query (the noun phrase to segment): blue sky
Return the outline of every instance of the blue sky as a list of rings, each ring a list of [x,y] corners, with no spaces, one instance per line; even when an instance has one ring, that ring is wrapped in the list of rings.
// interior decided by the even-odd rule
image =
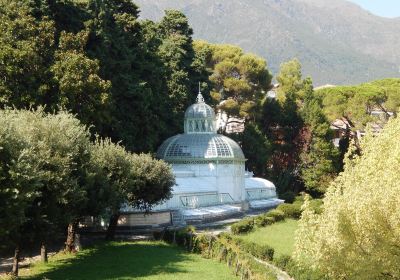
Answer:
[[[349,0],[352,2],[356,3],[374,14],[385,17],[399,17],[400,15],[400,0]]]

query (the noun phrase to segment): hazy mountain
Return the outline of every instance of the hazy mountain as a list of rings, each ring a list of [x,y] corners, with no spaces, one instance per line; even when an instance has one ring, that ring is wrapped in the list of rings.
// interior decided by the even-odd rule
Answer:
[[[302,63],[305,75],[311,75],[316,85],[328,83],[335,84],[353,84],[385,77],[399,77],[400,61],[400,18],[390,19],[376,16],[354,4],[343,0],[134,0],[141,8],[141,17],[156,20],[161,18],[165,9],[179,9],[187,15],[194,30],[194,37],[216,43],[229,43],[238,45],[267,59],[270,68],[275,74],[279,68],[279,64],[294,57],[299,58]]]

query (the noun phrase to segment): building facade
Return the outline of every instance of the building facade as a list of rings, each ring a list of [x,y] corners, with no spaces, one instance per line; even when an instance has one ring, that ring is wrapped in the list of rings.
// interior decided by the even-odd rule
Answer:
[[[164,141],[157,151],[157,158],[162,159],[171,164],[177,181],[172,191],[172,198],[162,204],[155,207],[151,215],[143,215],[128,208],[124,209],[125,213],[123,217],[126,225],[141,223],[145,225],[165,223],[188,223],[203,222],[221,219],[252,209],[269,208],[284,202],[277,198],[274,184],[268,180],[253,177],[252,173],[245,170],[245,157],[242,150],[238,144],[228,137],[217,133],[216,117],[213,109],[204,102],[203,96],[199,93],[195,103],[186,109],[184,121],[184,133],[173,136]]]

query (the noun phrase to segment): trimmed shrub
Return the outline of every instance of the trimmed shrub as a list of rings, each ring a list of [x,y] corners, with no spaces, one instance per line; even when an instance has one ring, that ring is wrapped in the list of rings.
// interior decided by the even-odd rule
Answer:
[[[283,212],[286,218],[290,218],[299,219],[301,215],[301,206],[299,203],[291,204],[284,203],[284,204],[279,205],[276,209]]]
[[[254,219],[253,219],[247,218],[249,219],[243,219],[243,220],[231,225],[231,230],[233,234],[238,234],[247,233],[253,230],[254,226]]]
[[[249,242],[241,239],[239,238],[234,238],[233,240],[241,249],[257,258],[265,261],[269,261],[273,260],[274,253],[274,249],[271,247],[267,245],[261,245],[253,242]]]
[[[263,214],[258,216],[255,218],[255,224],[259,227],[264,227],[271,224],[275,223],[275,218],[265,215],[267,214]]]
[[[199,234],[195,235],[192,248],[192,252],[201,254],[204,257],[208,257],[212,248],[213,244],[214,241],[215,243],[215,237],[211,235],[203,234]]]
[[[193,240],[193,236],[195,232],[195,227],[193,226],[188,226],[185,228],[180,230],[175,233],[175,241],[178,245],[186,247],[189,249],[191,249]]]
[[[285,215],[282,211],[274,209],[270,211],[265,214],[268,217],[274,218],[275,222],[281,221],[285,219]]]

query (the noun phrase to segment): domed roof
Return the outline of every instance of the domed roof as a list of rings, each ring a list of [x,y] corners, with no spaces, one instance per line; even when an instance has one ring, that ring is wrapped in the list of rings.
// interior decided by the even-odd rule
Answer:
[[[189,106],[185,112],[185,119],[192,118],[210,118],[215,119],[215,114],[213,109],[208,105],[204,102],[204,100],[203,96],[199,93],[196,100],[197,101],[194,105]]]
[[[238,161],[244,161],[246,160],[240,146],[233,140],[225,136],[216,133],[215,114],[213,109],[204,102],[204,98],[199,91],[196,103],[190,106],[185,113],[184,130],[184,134],[179,134],[169,138],[162,143],[157,152],[157,157],[171,163],[192,160],[217,160],[226,159]]]
[[[223,135],[214,133],[215,134],[181,134],[168,138],[159,148],[157,152],[157,157],[168,162],[175,162],[185,160],[195,160],[202,159],[206,160],[217,159],[232,159],[241,161],[245,161],[244,155],[241,149],[237,143],[231,139]]]

